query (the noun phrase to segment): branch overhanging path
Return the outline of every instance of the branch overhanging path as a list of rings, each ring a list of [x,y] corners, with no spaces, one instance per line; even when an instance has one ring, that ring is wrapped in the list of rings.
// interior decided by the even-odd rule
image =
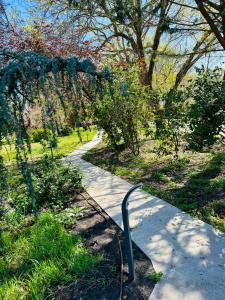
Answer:
[[[88,59],[82,59],[80,60],[76,57],[70,57],[66,58],[60,57],[51,58],[43,54],[31,51],[17,52],[11,51],[5,47],[0,53],[0,148],[4,139],[10,144],[13,136],[16,152],[16,158],[18,165],[26,184],[28,193],[32,203],[32,211],[37,219],[38,215],[35,191],[28,158],[31,153],[31,140],[28,133],[28,125],[30,120],[28,116],[29,113],[27,109],[35,104],[40,106],[42,111],[42,126],[52,131],[53,135],[51,143],[51,149],[57,145],[56,133],[57,129],[55,113],[59,106],[64,110],[64,116],[66,113],[65,98],[72,99],[71,105],[74,115],[78,115],[79,110],[84,108],[83,92],[86,92],[79,74],[85,75],[85,80],[90,89],[100,94],[102,89],[101,81],[104,78],[110,82],[111,76],[107,69],[98,72],[95,64]],[[58,105],[56,99],[56,98],[58,98]]]
[[[164,276],[156,285],[149,299],[152,300],[223,300],[225,292],[225,235],[212,227],[212,226],[199,220],[195,219],[168,203],[143,191],[138,191],[131,196],[129,208],[130,216],[130,223],[132,230],[132,239],[143,251],[151,260],[156,272],[163,272]],[[120,178],[82,159],[82,156],[89,150],[97,145],[101,139],[101,133],[93,139],[93,140],[74,152],[64,159],[64,163],[74,163],[82,170],[84,177],[84,183],[89,194],[106,212],[121,228],[122,226],[121,205],[123,197],[132,185]]]

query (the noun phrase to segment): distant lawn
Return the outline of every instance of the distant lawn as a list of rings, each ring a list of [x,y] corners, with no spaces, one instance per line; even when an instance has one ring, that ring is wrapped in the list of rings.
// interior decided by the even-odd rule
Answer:
[[[67,155],[76,149],[76,148],[81,146],[83,144],[80,141],[76,131],[72,131],[74,132],[69,136],[59,137],[57,138],[58,144],[57,148],[53,149],[54,156],[65,156]],[[16,157],[15,145],[8,146],[10,145],[3,145],[1,152],[0,150],[0,155],[5,159],[3,160],[7,162],[11,162],[15,161]],[[50,149],[43,150],[43,146],[39,143],[33,143],[31,144],[32,150],[31,159],[37,159],[42,157],[46,154],[51,154],[51,153]],[[85,131],[82,129],[80,130],[83,143],[85,143],[93,139],[93,138],[96,134],[96,130],[92,127],[92,131]]]
[[[210,223],[221,230],[225,232],[225,149],[224,145],[217,145],[209,153],[195,153],[189,152],[181,153],[179,159],[175,159],[171,155],[160,157],[153,153],[154,141],[144,140],[141,149],[140,154],[137,158],[127,150],[117,152],[102,143],[95,148],[91,150],[85,155],[85,159],[133,183],[144,182],[144,190],[153,195],[157,196],[170,203],[193,216]]]

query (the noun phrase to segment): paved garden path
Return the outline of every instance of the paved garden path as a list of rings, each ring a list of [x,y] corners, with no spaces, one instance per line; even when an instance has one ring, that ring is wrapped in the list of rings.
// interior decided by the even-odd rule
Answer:
[[[164,201],[145,192],[141,191],[136,191],[130,199],[129,212],[130,210],[130,224],[132,228],[132,238],[136,243],[147,255],[151,260],[156,271],[161,271],[164,275],[162,279],[157,284],[149,300],[225,300],[225,235],[216,230],[211,226],[199,220],[194,219],[180,210]],[[83,172],[85,185],[89,194],[114,220],[122,228],[121,206],[121,202],[125,194],[132,185],[120,178],[106,171],[87,162],[81,158],[84,153],[93,147],[100,141],[101,137],[98,136],[88,143],[68,156],[65,160],[76,164]]]

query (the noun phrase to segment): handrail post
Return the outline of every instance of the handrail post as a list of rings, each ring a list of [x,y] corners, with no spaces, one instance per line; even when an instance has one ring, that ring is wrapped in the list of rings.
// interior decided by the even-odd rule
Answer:
[[[130,282],[134,280],[135,278],[134,262],[133,255],[132,243],[131,239],[129,222],[128,205],[128,200],[131,194],[137,189],[143,186],[141,185],[143,184],[139,183],[131,188],[127,193],[124,198],[122,204],[122,214],[124,229],[124,237],[125,237],[124,241],[126,253],[127,257],[129,274],[128,275],[128,281]]]

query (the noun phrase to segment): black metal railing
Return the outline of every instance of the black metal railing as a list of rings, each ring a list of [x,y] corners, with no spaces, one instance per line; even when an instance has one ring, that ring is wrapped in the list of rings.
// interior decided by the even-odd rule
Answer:
[[[133,254],[132,243],[131,238],[129,222],[128,202],[130,195],[137,189],[142,187],[142,184],[140,183],[131,188],[127,193],[124,198],[122,204],[122,214],[124,229],[124,242],[125,248],[128,264],[128,282],[130,282],[134,280],[135,278],[135,272]]]

